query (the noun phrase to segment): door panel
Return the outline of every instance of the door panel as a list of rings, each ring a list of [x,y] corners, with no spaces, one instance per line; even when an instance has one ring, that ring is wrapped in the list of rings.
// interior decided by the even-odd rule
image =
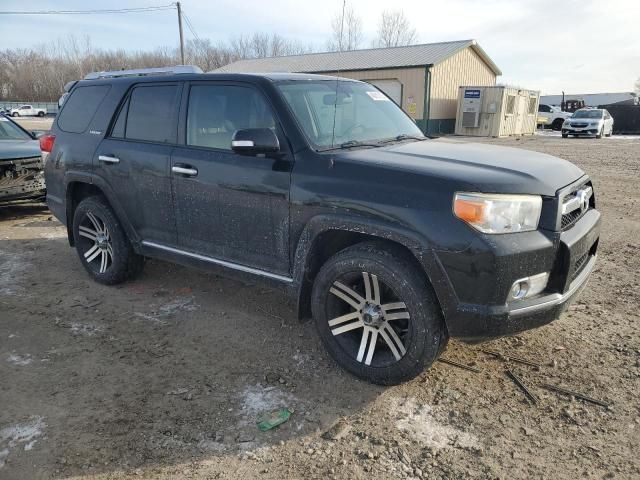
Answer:
[[[94,163],[97,172],[110,186],[126,213],[129,220],[141,239],[172,246],[177,244],[175,213],[171,191],[170,163],[171,153],[177,140],[177,121],[182,85],[178,83],[153,83],[132,88],[120,109],[109,137],[101,142],[95,154]]]
[[[107,181],[125,211],[130,222],[143,240],[150,240],[169,245],[176,245],[175,213],[171,197],[171,187],[169,173],[169,165],[172,146],[153,144],[108,138],[102,141],[97,150],[95,159],[96,173]],[[118,159],[118,163],[98,160],[100,156]]]
[[[176,147],[172,155],[171,166],[197,171],[197,175],[172,172],[173,193],[175,200],[178,243],[184,250],[280,274],[289,273],[289,195],[291,162],[289,153],[257,156],[238,155],[230,150],[231,138],[235,130],[243,128],[275,128],[274,119],[263,95],[249,86],[207,84],[191,84],[190,97],[182,103],[188,111],[185,122],[187,146]]]

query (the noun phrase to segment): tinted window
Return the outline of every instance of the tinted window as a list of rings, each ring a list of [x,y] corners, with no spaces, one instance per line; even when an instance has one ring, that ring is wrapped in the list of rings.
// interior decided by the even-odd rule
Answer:
[[[20,128],[2,115],[0,115],[0,140],[33,140],[30,136]]]
[[[138,87],[133,90],[130,97],[125,132],[125,138],[130,139],[166,143],[176,142],[176,130],[175,123],[177,104],[178,87],[174,85],[162,85],[160,86],[150,86]]]
[[[59,127],[64,131],[74,133],[82,133],[87,129],[99,106],[107,94],[110,88],[107,84],[98,86],[93,86],[79,87],[74,90],[66,101],[57,121]]]
[[[124,138],[125,132],[126,119],[128,111],[129,100],[128,97],[126,101],[120,111],[111,133],[111,137],[118,138]]]
[[[278,83],[278,88],[289,105],[308,138],[316,146],[322,148],[338,145],[349,142],[363,142],[390,139],[402,135],[422,137],[422,133],[413,121],[392,101],[385,95],[374,87],[365,83],[348,81],[295,81]]]
[[[215,85],[197,85],[191,87],[190,92],[187,119],[187,145],[230,150],[232,136],[236,130],[250,128],[275,128],[275,121],[270,109],[259,92],[251,88],[235,86]]]

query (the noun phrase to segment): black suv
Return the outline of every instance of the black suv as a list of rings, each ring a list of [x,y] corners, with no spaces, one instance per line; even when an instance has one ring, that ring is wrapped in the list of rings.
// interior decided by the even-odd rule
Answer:
[[[300,319],[313,318],[324,345],[341,366],[358,376],[380,384],[393,384],[413,377],[436,360],[450,336],[472,341],[523,331],[555,320],[585,284],[595,264],[600,222],[590,179],[575,165],[551,156],[522,150],[426,137],[395,103],[370,84],[341,78],[298,74],[218,74],[184,73],[153,75],[143,71],[98,74],[73,85],[45,145],[49,145],[45,169],[48,205],[67,227],[69,240],[90,276],[100,283],[116,284],[139,273],[147,256],[199,267],[219,269],[283,286],[297,302]]]

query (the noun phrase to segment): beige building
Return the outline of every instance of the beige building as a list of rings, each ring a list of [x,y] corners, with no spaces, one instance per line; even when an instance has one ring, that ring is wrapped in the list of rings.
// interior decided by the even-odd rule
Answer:
[[[381,89],[407,112],[427,134],[453,133],[455,127],[459,87],[463,85],[493,86],[501,72],[475,40],[456,41],[388,48],[382,48],[243,60],[222,67],[218,72],[238,72],[249,73],[282,72],[319,73],[367,81]]]

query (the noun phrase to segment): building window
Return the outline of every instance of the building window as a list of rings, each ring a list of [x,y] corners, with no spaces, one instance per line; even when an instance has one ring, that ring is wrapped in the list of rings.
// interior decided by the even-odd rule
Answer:
[[[537,98],[535,97],[530,97],[529,102],[529,109],[528,111],[529,115],[532,115],[536,113],[536,108]]]
[[[515,95],[508,95],[507,97],[506,114],[508,115],[512,115],[514,114],[515,106]]]

